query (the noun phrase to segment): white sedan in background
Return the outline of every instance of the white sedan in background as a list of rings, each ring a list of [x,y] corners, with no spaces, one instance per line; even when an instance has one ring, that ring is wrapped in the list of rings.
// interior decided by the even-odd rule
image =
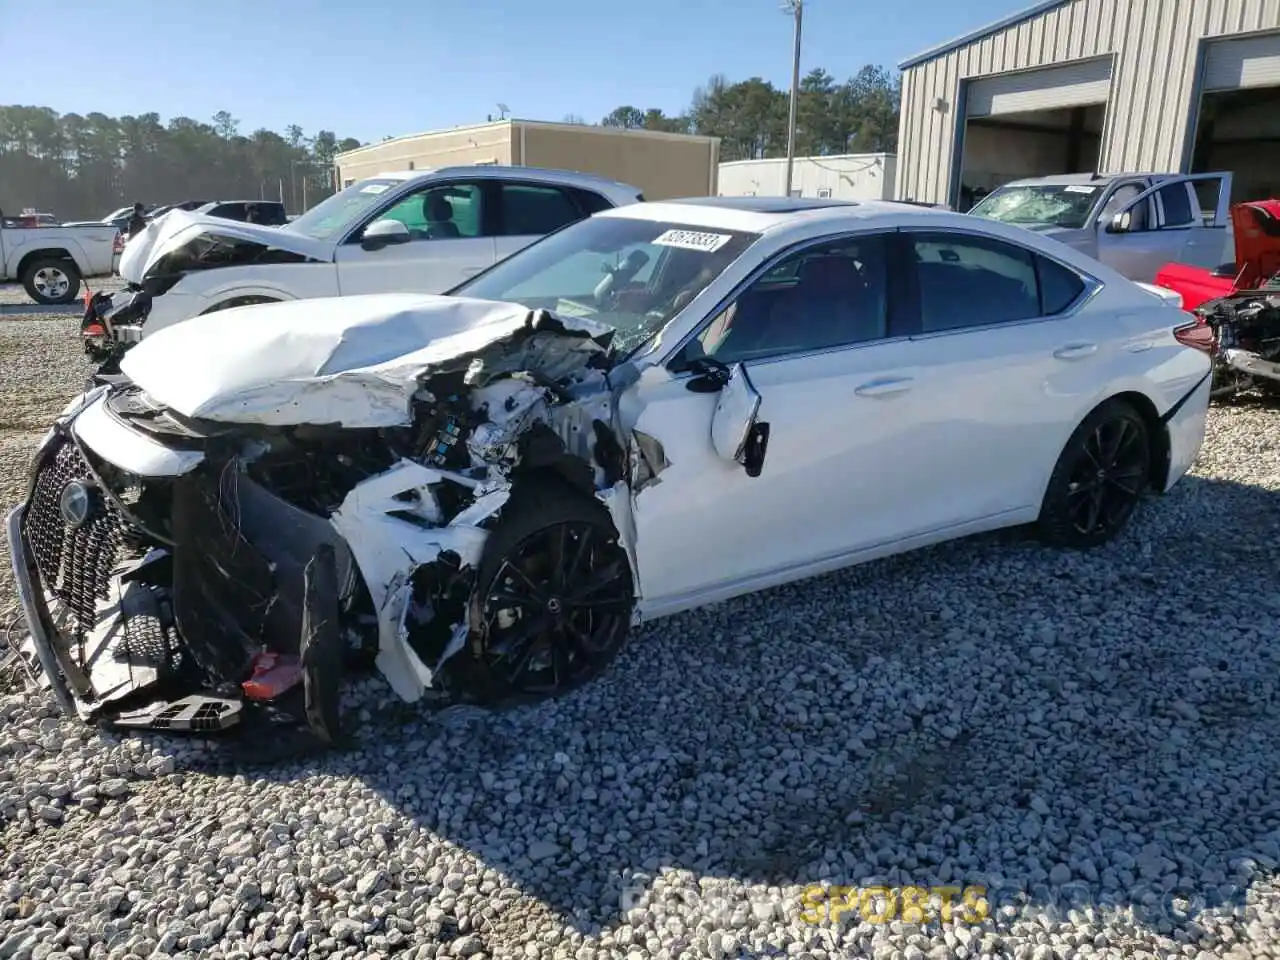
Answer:
[[[601,177],[569,171],[522,167],[471,166],[385,173],[355,183],[283,225],[249,223],[210,214],[215,202],[191,212],[175,210],[155,219],[123,247],[117,270],[130,287],[111,296],[104,294],[90,305],[81,328],[87,352],[96,361],[117,360],[132,344],[172,324],[238,306],[300,299],[391,292],[441,293],[548,233],[599,211],[644,200],[640,189]]]
[[[1115,538],[1146,491],[1168,491],[1194,462],[1204,435],[1211,376],[1205,328],[1171,303],[1063,244],[999,222],[901,204],[748,198],[638,204],[600,213],[536,243],[444,296],[387,295],[250,306],[176,325],[144,340],[122,363],[125,378],[86,396],[60,420],[36,458],[31,498],[10,516],[10,540],[25,610],[51,681],[83,716],[173,727],[183,710],[229,724],[256,695],[228,695],[263,651],[302,658],[312,728],[328,737],[337,708],[333,644],[363,636],[392,687],[409,701],[435,688],[485,701],[560,694],[604,669],[636,623],[916,547],[996,528],[1033,523],[1048,544],[1085,549]],[[151,711],[124,716],[118,699],[150,683],[171,692],[183,676],[163,660],[148,674],[94,651],[128,636],[114,621],[144,614],[202,679],[184,679],[201,706],[158,698]]]

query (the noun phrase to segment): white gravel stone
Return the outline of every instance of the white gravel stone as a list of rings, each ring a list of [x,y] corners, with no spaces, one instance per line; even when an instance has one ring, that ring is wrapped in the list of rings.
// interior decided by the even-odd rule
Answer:
[[[379,677],[354,682],[345,700],[362,722],[361,749],[270,769],[208,770],[209,748],[178,737],[108,735],[59,717],[47,694],[0,688],[0,956],[115,960],[159,952],[192,957],[802,957],[961,958],[1280,957],[1280,804],[1274,786],[1280,763],[1280,599],[1275,578],[1280,565],[1280,411],[1251,400],[1211,411],[1206,446],[1192,474],[1164,498],[1150,498],[1119,542],[1085,554],[1052,552],[1010,534],[950,544],[693,612],[644,628],[605,678],[558,702],[499,713],[382,711],[396,701]],[[30,447],[84,379],[75,316],[39,320],[0,294],[0,507],[21,497]],[[990,916],[973,924],[962,893],[952,894],[952,921],[868,918],[856,898],[839,923],[807,923],[801,898],[812,885],[987,888]],[[6,557],[0,583],[12,595]]]

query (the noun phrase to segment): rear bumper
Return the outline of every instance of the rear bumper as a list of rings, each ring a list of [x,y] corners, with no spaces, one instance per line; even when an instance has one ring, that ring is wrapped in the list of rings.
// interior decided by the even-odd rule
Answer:
[[[1210,397],[1212,390],[1212,370],[1206,372],[1202,380],[1177,404],[1164,417],[1168,434],[1170,458],[1164,491],[1170,490],[1189,470],[1199,455],[1205,435]]]

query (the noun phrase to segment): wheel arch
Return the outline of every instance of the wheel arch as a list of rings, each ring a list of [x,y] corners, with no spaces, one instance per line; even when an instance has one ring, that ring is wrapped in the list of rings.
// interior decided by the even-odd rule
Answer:
[[[239,293],[220,300],[213,305],[201,311],[200,315],[209,314],[236,307],[256,304],[280,302],[293,298],[272,291],[265,292]]]
[[[1171,449],[1170,437],[1168,427],[1151,398],[1138,390],[1127,390],[1111,396],[1094,406],[1086,416],[1090,415],[1103,403],[1113,400],[1123,401],[1133,407],[1142,419],[1148,431],[1150,446],[1150,489],[1163,492],[1166,484],[1170,467]]]
[[[15,273],[19,280],[23,279],[27,269],[35,261],[47,259],[69,261],[80,273],[80,266],[72,252],[66,248],[58,247],[46,247],[30,251],[24,254],[19,261]]]

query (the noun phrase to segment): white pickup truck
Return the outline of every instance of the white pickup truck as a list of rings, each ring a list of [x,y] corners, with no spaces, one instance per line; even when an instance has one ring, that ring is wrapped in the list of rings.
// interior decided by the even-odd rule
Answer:
[[[20,281],[32,299],[41,304],[63,304],[73,302],[78,295],[83,277],[112,274],[114,262],[114,245],[119,231],[111,223],[94,226],[17,227],[12,220],[0,219],[0,282]]]

